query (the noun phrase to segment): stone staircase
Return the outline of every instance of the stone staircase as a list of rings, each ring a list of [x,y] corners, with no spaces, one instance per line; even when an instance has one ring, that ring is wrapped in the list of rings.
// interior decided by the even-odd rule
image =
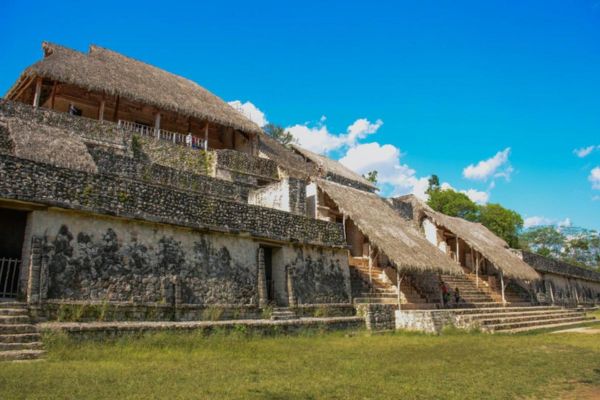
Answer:
[[[441,275],[440,279],[446,283],[450,290],[451,298],[448,306],[462,308],[466,307],[485,308],[502,306],[502,299],[499,293],[499,288],[492,287],[487,280],[470,273],[466,273],[461,276],[445,275]],[[517,291],[509,287],[505,289],[505,298],[507,305],[522,306],[526,306],[530,305]],[[458,304],[454,302],[454,292],[458,287],[461,300]]]
[[[587,317],[583,309],[569,309],[556,306],[529,306],[525,307],[510,307],[458,309],[453,311],[467,326],[477,326],[483,331],[492,333],[495,332],[516,333],[542,329],[555,329],[577,325],[595,320],[595,317]]]
[[[371,275],[369,272],[368,260],[359,257],[350,259],[352,289],[355,304],[356,303],[398,304],[398,300],[397,287],[387,277],[383,269],[375,266],[371,266]],[[402,307],[408,309],[429,309],[436,308],[437,304],[429,304],[407,280],[403,280],[400,287]]]
[[[38,359],[45,354],[37,328],[31,322],[26,303],[14,302],[0,302],[0,361],[33,360]]]
[[[286,307],[275,307],[272,312],[271,315],[271,320],[289,320],[298,319],[298,318],[295,312],[290,309]]]

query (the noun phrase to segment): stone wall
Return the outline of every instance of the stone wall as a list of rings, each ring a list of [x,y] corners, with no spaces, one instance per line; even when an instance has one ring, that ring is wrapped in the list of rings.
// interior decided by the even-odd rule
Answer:
[[[291,276],[293,292],[292,296],[300,304],[339,303],[347,303],[351,302],[350,284],[347,251],[309,247],[304,245],[303,247],[283,247],[281,256],[285,261],[286,268]]]
[[[600,282],[600,272],[593,271],[585,268],[579,267],[557,260],[556,260],[523,250],[521,253],[523,260],[539,272],[542,273],[546,272],[576,278],[592,281]]]
[[[325,179],[338,183],[342,185],[352,187],[359,190],[370,192],[374,192],[374,189],[369,186],[359,182],[344,177],[330,172],[328,172],[325,177]]]
[[[100,174],[94,174],[62,168],[0,154],[0,198],[26,201],[68,209],[80,210],[103,214],[223,232],[238,233],[246,232],[252,236],[282,241],[332,246],[345,246],[341,225],[312,219],[284,212],[206,196],[202,194],[178,190],[120,177]]]
[[[29,249],[34,256],[29,269],[22,274],[22,287],[27,288],[35,301],[53,300],[103,302],[129,302],[136,304],[246,306],[259,306],[257,255],[260,243],[248,238],[230,235],[212,234],[168,226],[109,218],[102,218],[58,210],[46,211],[31,211],[25,242],[36,244]],[[348,267],[344,250],[324,250],[310,246],[281,246],[278,259],[273,261],[273,267],[290,272],[294,293],[299,304],[349,303],[347,288]]]
[[[279,175],[277,165],[275,162],[269,159],[252,156],[252,155],[232,150],[223,150],[215,150],[216,158],[216,164],[217,168],[222,169],[241,174],[252,175],[260,179],[271,180],[279,180]]]
[[[299,215],[306,216],[306,183],[302,180],[291,178],[285,178],[278,182],[252,191],[247,199],[250,204],[259,205],[265,207],[272,208],[293,213]]]
[[[159,184],[180,189],[198,192],[209,196],[223,198],[236,201],[247,202],[248,192],[246,187],[230,182],[203,175],[168,167],[158,164],[151,163],[148,158],[142,155],[133,157],[102,146],[88,144],[87,148],[101,174],[111,174],[155,184]]]
[[[68,132],[83,137],[88,141],[119,147],[124,149],[128,147],[131,136],[118,129],[116,124],[112,122],[94,120],[41,108],[33,108],[32,106],[17,102],[0,99],[0,116],[7,118],[19,118],[30,122],[42,124],[52,127],[63,129]]]
[[[391,330],[395,329],[395,312],[397,309],[397,305],[391,304],[357,304],[357,315],[365,318],[366,326],[368,330],[378,331],[385,330]]]

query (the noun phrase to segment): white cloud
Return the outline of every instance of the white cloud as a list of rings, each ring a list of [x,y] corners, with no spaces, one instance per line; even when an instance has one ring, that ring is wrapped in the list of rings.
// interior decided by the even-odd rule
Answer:
[[[265,113],[263,112],[251,102],[247,101],[243,103],[238,100],[228,102],[228,104],[241,113],[260,127],[264,127],[269,122],[266,118]]]
[[[402,154],[399,148],[389,144],[382,145],[375,142],[358,145],[349,149],[344,157],[339,160],[343,165],[360,174],[374,170],[378,170],[378,183],[389,188],[390,196],[396,196],[411,193],[422,199],[427,199],[425,192],[428,187],[428,177],[416,177],[416,171],[400,161]]]
[[[596,149],[600,149],[600,145],[595,146],[594,145],[586,147],[585,147],[573,150],[573,153],[578,157],[583,158],[587,156],[591,153]]]
[[[551,225],[553,221],[550,219],[545,217],[537,216],[531,216],[533,217],[528,217],[524,219],[524,228],[537,227],[535,226]]]
[[[559,227],[570,227],[572,226],[572,222],[570,218],[569,219],[568,217],[563,220],[558,222],[557,225]]]
[[[476,165],[472,164],[463,169],[463,176],[468,179],[486,181],[490,178],[495,177],[493,178],[503,177],[507,180],[510,180],[510,175],[513,171],[512,167],[506,164],[509,162],[508,158],[511,150],[510,148],[506,148],[487,160],[479,161]],[[502,170],[499,169],[504,166],[506,166],[506,168]]]
[[[474,202],[480,205],[486,204],[489,200],[490,195],[489,192],[479,191],[475,189],[459,190],[455,188],[447,182],[443,182],[439,187],[443,190],[453,190],[464,194],[468,197]]]
[[[592,188],[595,189],[599,189],[600,191],[600,167],[596,167],[592,169],[588,178],[589,180],[592,184]]]
[[[592,197],[592,201],[600,201],[600,195],[596,195]]]
[[[551,225],[562,228],[568,227],[572,226],[572,222],[570,218],[565,218],[562,220],[557,220],[541,216],[531,216],[533,217],[528,217],[524,219],[524,228],[528,228],[540,226],[544,226]]]
[[[346,133],[341,133],[337,134],[330,132],[325,124],[326,117],[322,116],[317,124],[309,127],[309,123],[301,124],[297,124],[286,128],[298,141],[299,145],[311,151],[321,154],[345,147],[353,147],[358,145],[358,141],[367,137],[368,135],[376,133],[378,129],[382,126],[383,122],[380,119],[372,123],[367,119],[362,118],[357,120],[347,127]]]
[[[460,192],[465,194],[474,202],[481,205],[486,204],[489,200],[489,193],[473,189],[470,189],[466,190],[461,190]]]

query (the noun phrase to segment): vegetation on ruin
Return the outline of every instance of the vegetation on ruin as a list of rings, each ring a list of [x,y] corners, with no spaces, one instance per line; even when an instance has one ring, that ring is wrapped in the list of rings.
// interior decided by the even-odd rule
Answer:
[[[294,336],[259,337],[250,335],[242,328],[231,334],[215,334],[207,338],[198,333],[163,333],[98,341],[77,341],[58,335],[46,337],[48,356],[45,361],[33,363],[5,363],[0,370],[0,384],[3,399],[27,398],[44,399],[67,398],[103,399],[200,398],[257,399],[384,399],[388,398],[423,399],[466,399],[559,398],[568,391],[583,388],[594,395],[600,386],[600,342],[595,334],[554,334],[494,335],[449,331],[439,336],[411,333],[376,335],[342,332],[320,334],[310,331]]]
[[[265,133],[273,138],[285,146],[289,146],[298,141],[294,137],[290,132],[285,130],[282,126],[270,123],[263,128]]]

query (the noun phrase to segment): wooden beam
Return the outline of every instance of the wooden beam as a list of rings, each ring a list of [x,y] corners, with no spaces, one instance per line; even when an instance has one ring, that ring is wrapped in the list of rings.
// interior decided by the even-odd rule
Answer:
[[[157,139],[160,139],[160,129],[161,117],[161,113],[159,112],[158,111],[155,115],[155,122],[154,124],[155,132]]]
[[[42,84],[42,78],[38,77],[36,80],[35,92],[33,102],[33,106],[37,108],[39,106],[41,94]]]
[[[58,89],[58,83],[55,81],[54,81],[51,94],[51,99],[50,108],[54,110],[56,93]]]
[[[118,113],[120,97],[118,94],[116,97],[116,102],[115,107],[113,113],[113,119],[112,117],[113,122],[117,122],[118,120]]]
[[[23,93],[26,89],[28,89],[31,84],[33,80],[33,78],[26,78],[19,84],[17,88],[15,88],[15,95],[7,97],[8,98],[12,100],[18,100],[18,99]]]
[[[208,149],[208,137],[209,123],[207,120],[205,127],[205,132],[204,139],[205,141],[204,146],[204,150],[207,151]]]
[[[500,280],[501,288],[502,302],[504,307],[506,305],[505,292],[505,287],[504,283],[503,274],[502,270],[500,270]]]
[[[98,115],[98,119],[101,121],[105,120],[104,119],[105,105],[105,101],[104,96],[100,103]]]

